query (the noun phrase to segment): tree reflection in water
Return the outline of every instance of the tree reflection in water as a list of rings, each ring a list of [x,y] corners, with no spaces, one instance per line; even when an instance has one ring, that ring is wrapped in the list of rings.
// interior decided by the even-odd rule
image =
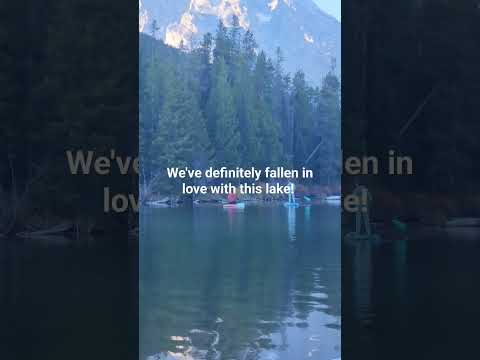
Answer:
[[[146,209],[142,212],[140,242],[140,343],[141,359],[305,359],[310,358],[330,360],[340,356],[340,212],[338,208],[312,206],[307,212],[304,208],[288,209],[279,206],[261,207],[247,207],[243,212],[227,212],[220,208],[204,206],[193,209]]]

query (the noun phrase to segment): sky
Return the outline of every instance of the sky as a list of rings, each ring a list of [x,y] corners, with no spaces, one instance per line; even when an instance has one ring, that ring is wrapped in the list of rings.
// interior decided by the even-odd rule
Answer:
[[[333,16],[338,20],[340,21],[341,19],[341,0],[314,0],[323,11]]]

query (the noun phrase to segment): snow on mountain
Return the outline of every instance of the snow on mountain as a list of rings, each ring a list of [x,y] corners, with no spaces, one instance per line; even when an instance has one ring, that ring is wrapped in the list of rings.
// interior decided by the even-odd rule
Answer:
[[[193,47],[196,36],[199,31],[194,22],[197,20],[201,25],[203,16],[207,16],[222,20],[225,25],[229,26],[234,15],[238,16],[240,26],[245,29],[249,28],[249,22],[246,8],[241,6],[240,0],[221,0],[217,5],[208,0],[191,0],[189,6],[188,10],[183,13],[179,22],[172,23],[167,26],[165,36],[165,43],[173,47],[178,47],[182,44],[187,48]]]
[[[139,0],[139,31],[142,32],[145,30],[145,27],[148,21],[148,15],[146,10],[143,6],[142,0]]]
[[[152,24],[155,19],[157,27],[156,36],[169,45],[177,48],[182,45],[188,49],[197,46],[206,32],[214,33],[220,18],[226,26],[230,26],[233,15],[238,16],[241,28],[252,30],[260,47],[273,57],[276,47],[281,47],[286,59],[285,67],[287,71],[292,72],[302,69],[310,81],[319,84],[335,60],[337,64],[337,72],[340,72],[340,23],[333,17],[325,13],[311,0],[139,0],[139,30],[146,33],[152,34]]]

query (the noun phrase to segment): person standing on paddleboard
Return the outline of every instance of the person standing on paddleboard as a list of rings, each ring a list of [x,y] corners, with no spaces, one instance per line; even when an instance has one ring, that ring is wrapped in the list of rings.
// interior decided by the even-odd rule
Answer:
[[[293,182],[289,182],[288,184],[290,188],[290,192],[288,194],[288,202],[291,203],[295,203],[295,184]]]

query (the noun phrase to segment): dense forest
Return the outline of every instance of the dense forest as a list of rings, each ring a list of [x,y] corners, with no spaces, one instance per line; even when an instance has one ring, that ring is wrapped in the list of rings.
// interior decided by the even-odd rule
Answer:
[[[352,0],[342,2],[342,147],[344,156],[378,156],[383,162],[379,169],[386,169],[388,150],[413,159],[413,176],[390,176],[386,170],[378,176],[342,176],[342,192],[349,192],[357,181],[368,187],[373,196],[372,215],[378,225],[382,220],[386,226],[374,228],[387,240],[380,244],[363,242],[357,246],[344,240],[342,251],[342,359],[436,359],[467,358],[478,352],[476,332],[480,314],[473,304],[478,303],[478,295],[473,284],[478,267],[478,228],[442,228],[447,220],[458,217],[480,217],[479,183],[480,179],[480,110],[480,9],[478,0],[409,0],[388,2]],[[403,219],[408,225],[408,232],[397,237],[391,235],[389,223],[395,218]],[[344,211],[342,217],[344,235],[354,229],[354,218]],[[444,282],[453,284],[454,292],[449,289],[440,295],[434,295]],[[435,226],[420,228],[421,223]],[[459,309],[449,315],[447,309]]]
[[[112,6],[110,1],[73,0],[67,4],[49,0],[41,3],[30,1],[0,3],[0,16],[3,26],[0,32],[0,64],[5,71],[0,72],[0,236],[25,231],[44,231],[60,225],[70,229],[73,223],[80,232],[90,232],[95,229],[122,229],[136,222],[136,215],[125,220],[126,214],[105,214],[103,210],[103,188],[108,185],[113,193],[137,193],[137,176],[123,176],[116,171],[106,176],[71,176],[67,162],[66,151],[95,151],[96,156],[109,155],[112,148],[120,155],[136,157],[138,152],[138,55],[137,15],[130,3],[121,1]]]
[[[343,175],[342,191],[350,192],[357,181],[369,186],[373,194],[374,204],[380,205],[374,217],[403,216],[409,218],[436,217],[435,223],[441,223],[445,217],[479,215],[478,184],[480,176],[478,135],[480,131],[478,104],[480,97],[480,28],[478,20],[479,11],[478,2],[471,0],[458,2],[427,0],[410,0],[392,3],[386,8],[384,4],[359,1],[346,2],[342,24],[345,29],[342,39],[343,68],[342,77],[342,147],[344,157],[377,156],[380,160],[381,175],[358,177]],[[413,161],[413,176],[390,176],[386,170],[388,150],[394,150],[396,155],[412,157]]]
[[[216,34],[206,33],[199,47],[190,52],[170,48],[155,38],[156,26],[152,25],[151,36],[140,34],[140,158],[142,171],[140,178],[144,195],[154,191],[176,191],[178,185],[169,181],[166,175],[165,167],[184,167],[202,168],[207,166],[249,167],[282,166],[292,168],[310,167],[315,173],[315,184],[338,185],[340,181],[341,159],[340,140],[340,83],[335,74],[335,64],[333,60],[331,71],[326,75],[320,88],[309,85],[302,70],[292,75],[285,73],[283,66],[284,60],[281,49],[277,49],[275,58],[271,59],[258,47],[252,32],[243,30],[238,23],[238,19],[233,18],[233,25],[228,28],[219,22]]]

